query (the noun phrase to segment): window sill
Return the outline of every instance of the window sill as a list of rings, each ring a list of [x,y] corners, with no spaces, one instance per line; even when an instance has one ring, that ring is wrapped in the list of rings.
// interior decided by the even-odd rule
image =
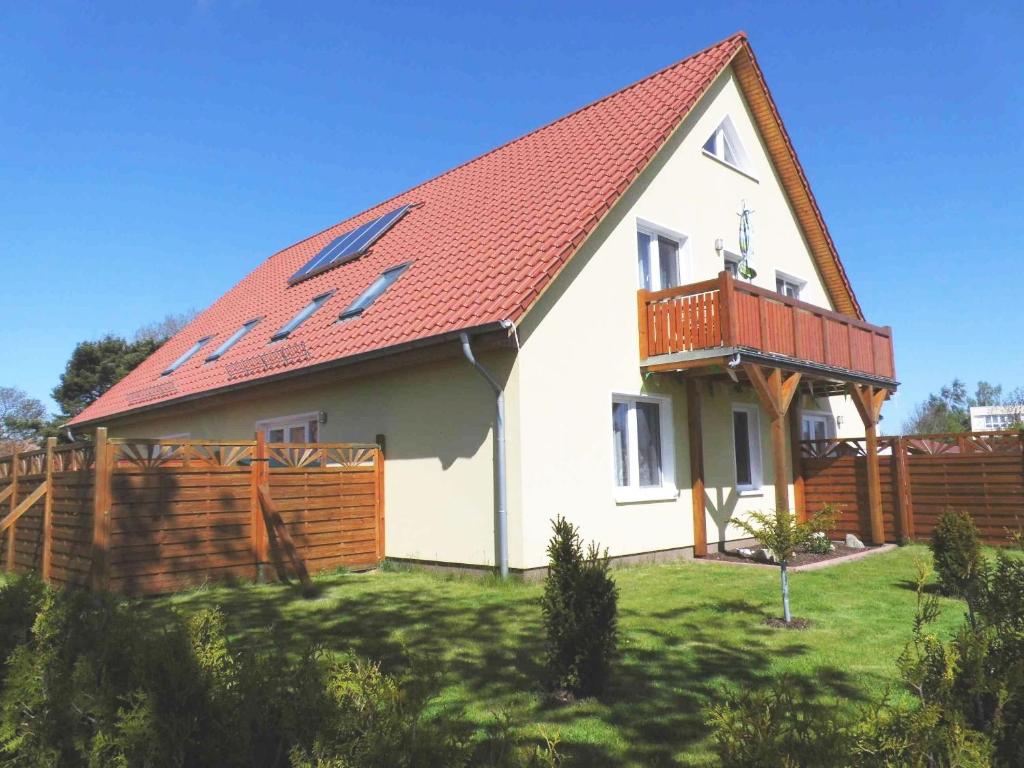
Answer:
[[[764,492],[762,488],[748,488],[746,489],[738,489],[738,495],[742,498],[751,498],[762,497],[764,496]]]
[[[679,496],[679,490],[674,487],[660,487],[647,489],[616,488],[614,494],[616,504],[627,504],[666,501],[675,501]]]
[[[755,176],[748,172],[743,170],[737,166],[718,157],[705,149],[701,150],[705,156],[738,173],[759,184],[759,179]]]

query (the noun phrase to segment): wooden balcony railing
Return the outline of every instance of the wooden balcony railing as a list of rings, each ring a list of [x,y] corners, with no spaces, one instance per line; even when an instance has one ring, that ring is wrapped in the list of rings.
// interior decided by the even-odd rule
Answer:
[[[717,278],[661,291],[638,291],[638,305],[641,360],[674,353],[739,347],[880,377],[895,378],[895,371],[891,328],[874,325],[736,280],[727,272],[721,272]]]

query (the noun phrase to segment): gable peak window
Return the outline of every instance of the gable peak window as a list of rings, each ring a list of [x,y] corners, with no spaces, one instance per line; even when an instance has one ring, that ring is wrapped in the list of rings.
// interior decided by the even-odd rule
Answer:
[[[719,124],[703,145],[703,151],[708,155],[736,169],[749,176],[753,176],[753,167],[748,154],[738,135],[731,117],[727,115]]]
[[[681,253],[687,240],[683,235],[674,234],[645,225],[638,225],[637,234],[638,280],[639,285],[642,289],[653,291],[681,286],[681,272],[680,265]]]

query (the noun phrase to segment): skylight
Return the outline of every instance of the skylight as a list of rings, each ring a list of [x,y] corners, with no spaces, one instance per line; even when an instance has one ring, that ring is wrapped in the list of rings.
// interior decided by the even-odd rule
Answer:
[[[334,291],[330,291],[316,297],[284,326],[271,337],[271,341],[277,341],[287,337],[320,308],[332,295]]]
[[[261,318],[257,318],[247,322],[227,339],[213,352],[206,358],[206,362],[213,362],[221,357],[236,343],[252,329],[255,325],[259,323]]]
[[[333,240],[289,279],[289,284],[294,284],[358,257],[405,215],[412,206],[405,205],[359,227],[343,234]]]
[[[183,354],[178,358],[167,368],[162,373],[162,375],[168,375],[174,372],[197,353],[211,340],[212,336],[208,336],[198,340]]]
[[[407,263],[385,271],[344,310],[339,317],[340,321],[361,315],[369,307],[393,284],[411,264]]]
[[[730,117],[726,116],[708,139],[703,146],[705,152],[715,158],[749,175],[753,175],[753,168],[746,150],[741,142]]]

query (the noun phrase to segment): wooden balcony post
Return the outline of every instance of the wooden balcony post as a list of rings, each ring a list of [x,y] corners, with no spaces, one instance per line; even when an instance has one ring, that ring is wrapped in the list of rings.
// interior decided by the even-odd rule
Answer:
[[[734,279],[728,271],[723,270],[719,274],[719,296],[720,318],[720,329],[722,345],[726,347],[735,346],[737,342],[737,317],[735,309],[734,292]]]
[[[44,582],[49,583],[51,576],[52,548],[53,534],[53,471],[54,451],[57,441],[55,437],[49,437],[46,442],[45,471],[45,484],[47,489],[44,502],[42,525],[42,548],[41,577]]]
[[[771,421],[774,478],[776,509],[790,510],[788,489],[789,481],[786,465],[786,456],[788,452],[786,444],[786,417],[791,403],[796,393],[801,377],[800,373],[790,373],[784,378],[781,370],[777,368],[767,369],[755,364],[745,363],[743,367]]]
[[[109,581],[109,554],[110,510],[112,471],[112,459],[107,438],[107,428],[100,427],[96,429],[94,444],[94,465],[92,558],[90,580],[92,589],[97,591],[107,589]]]
[[[16,450],[12,455],[10,509],[12,515],[18,505],[18,487],[19,463],[19,455]],[[10,573],[14,573],[15,559],[16,523],[12,523],[7,530],[7,550],[6,555],[5,570]]]
[[[702,428],[701,400],[697,381],[689,376],[686,381],[687,414],[689,437],[690,471],[691,477],[691,498],[693,522],[694,552],[695,557],[707,556],[706,510],[705,505],[705,483]]]
[[[865,444],[869,509],[872,542],[876,544],[885,543],[881,495],[877,432],[877,425],[880,419],[881,409],[888,393],[885,389],[851,383],[846,386],[865,427]]]
[[[637,293],[638,328],[639,346],[639,353],[641,362],[650,357],[649,349],[648,330],[648,317],[647,290],[640,288]]]

